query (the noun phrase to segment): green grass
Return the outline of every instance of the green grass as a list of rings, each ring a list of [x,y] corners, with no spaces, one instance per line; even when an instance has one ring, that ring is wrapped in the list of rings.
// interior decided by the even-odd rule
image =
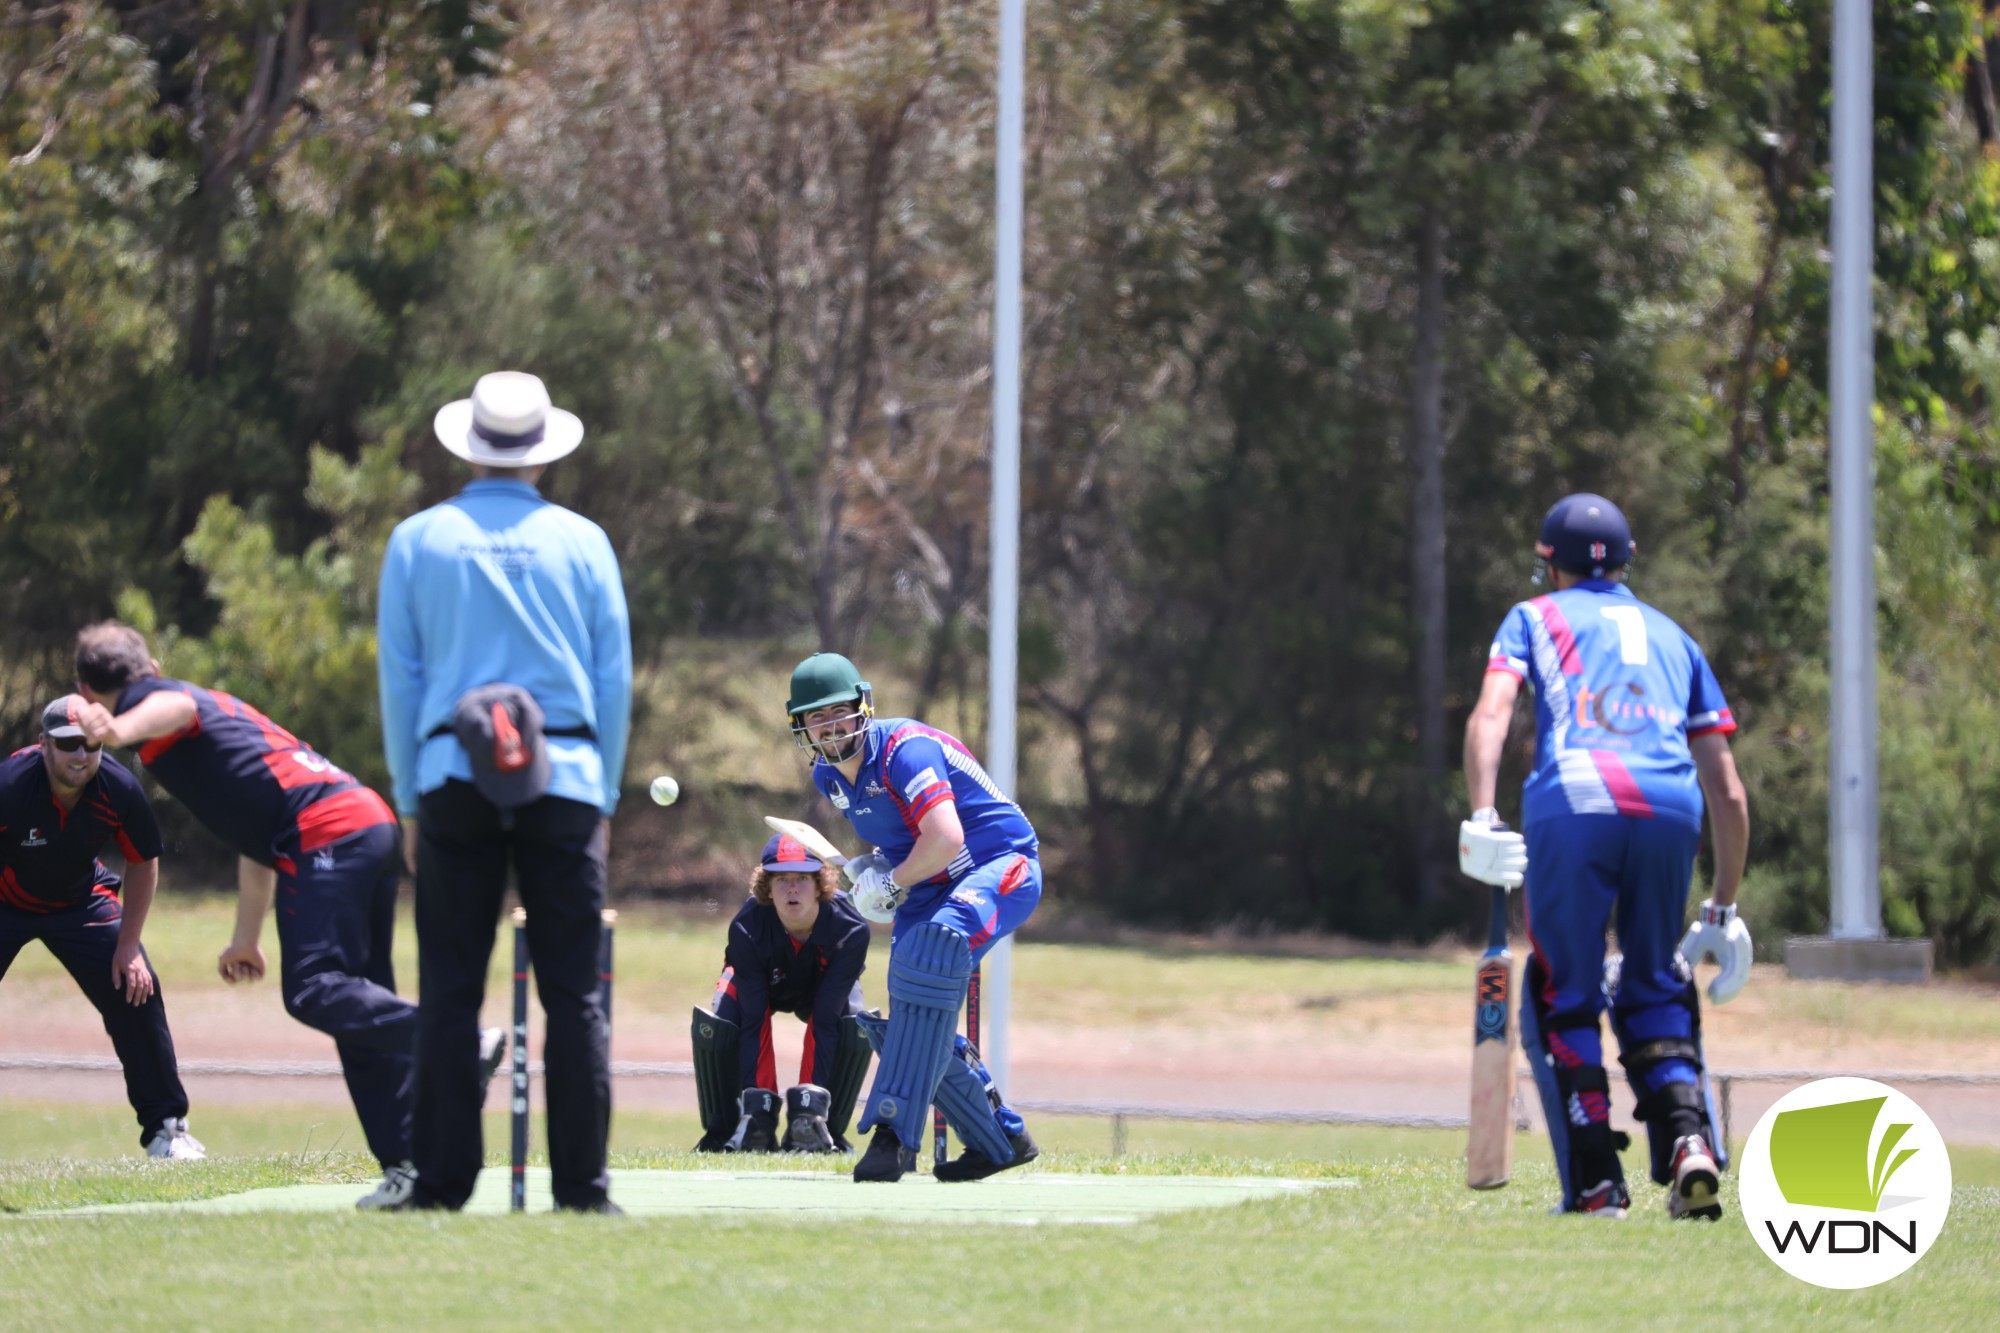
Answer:
[[[24,1216],[84,1204],[203,1198],[269,1185],[351,1181],[358,1197],[375,1173],[350,1110],[328,1106],[200,1106],[193,1126],[217,1154],[204,1164],[150,1164],[137,1158],[136,1128],[125,1108],[18,1101],[0,1101],[0,1328],[70,1328],[130,1319],[172,1329],[255,1322],[282,1328],[397,1323],[489,1327],[810,1323],[939,1328],[1036,1324],[1053,1328],[1451,1326],[1474,1320],[1559,1327],[1727,1325],[1843,1328],[1918,1321],[1942,1328],[1987,1326],[2000,1295],[2000,1149],[1954,1148],[1955,1208],[1942,1240],[1911,1273],[1871,1292],[1823,1292],[1791,1279],[1764,1260],[1733,1211],[1721,1226],[1668,1226],[1656,1187],[1637,1185],[1639,1212],[1621,1227],[1542,1215],[1556,1188],[1544,1141],[1521,1135],[1513,1187],[1476,1195],[1463,1189],[1459,1133],[1410,1129],[1129,1121],[1118,1157],[1107,1119],[1034,1117],[1047,1171],[1344,1177],[1358,1186],[1109,1228],[825,1224],[776,1216],[751,1220],[196,1215]],[[1112,947],[1025,943],[1017,953],[1017,1012],[1042,1024],[1093,1011],[1093,1022],[1210,1029],[1303,1010],[1346,1010],[1395,1022],[1398,1007],[1465,990],[1462,962],[1250,957],[1166,944]],[[724,918],[642,908],[621,919],[617,1011],[621,1022],[681,1021],[714,980]],[[1774,1002],[1785,1021],[1857,1032],[1925,1033],[1972,1042],[2000,1034],[2000,1003],[1989,989],[1953,988],[1951,1005],[1930,994],[1787,984]],[[148,927],[148,943],[171,995],[222,987],[211,966],[231,923],[226,899],[168,893]],[[685,1150],[698,1134],[692,1114],[615,1113],[613,1169],[712,1167]],[[27,950],[3,985],[71,985],[44,952]],[[414,978],[413,934],[404,921],[397,962],[407,990]],[[505,1150],[503,1115],[485,1122],[489,1162]],[[504,998],[504,931],[490,992]],[[730,1163],[797,1170],[797,1158]]]
[[[1986,1325],[2000,1293],[2000,1153],[1961,1151],[1955,1208],[1942,1240],[1909,1275],[1868,1292],[1823,1292],[1787,1277],[1762,1258],[1734,1213],[1719,1226],[1669,1225],[1654,1187],[1638,1187],[1640,1210],[1622,1226],[1543,1216],[1554,1176],[1526,1139],[1514,1186],[1476,1195],[1462,1188],[1457,1135],[1436,1132],[1232,1126],[1133,1126],[1130,1156],[1106,1156],[1103,1121],[1037,1121],[1051,1149],[1040,1170],[1347,1177],[1359,1187],[1157,1219],[1125,1227],[854,1226],[786,1220],[373,1217],[343,1215],[0,1217],[0,1327],[68,1328],[136,1317],[167,1329],[240,1323],[246,1309],[277,1328],[388,1323],[496,1327],[621,1325],[699,1327],[778,1322],[951,1328],[1035,1323],[1058,1328],[1448,1326],[1475,1319],[1551,1326],[1682,1327],[1697,1307],[1703,1322],[1750,1326]],[[359,1155],[313,1148],[324,1120],[295,1108],[219,1109],[208,1117],[211,1140],[244,1144],[247,1156],[172,1166],[135,1162],[118,1114],[9,1104],[0,1204],[7,1212],[139,1199],[193,1198],[279,1184],[368,1178]],[[713,1166],[681,1151],[693,1126],[686,1116],[620,1115],[613,1168]]]

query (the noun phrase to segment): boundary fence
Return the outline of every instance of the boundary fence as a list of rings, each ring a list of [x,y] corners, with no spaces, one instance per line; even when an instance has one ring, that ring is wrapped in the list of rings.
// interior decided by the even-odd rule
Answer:
[[[1141,1120],[1461,1129],[1469,1125],[1466,1116],[1383,1113],[1335,1110],[1305,1111],[1073,1101],[1020,1100],[1010,1103],[1020,1111],[1110,1120],[1113,1156],[1125,1154],[1128,1121]],[[1731,1142],[1734,1093],[1736,1084],[1803,1083],[1827,1077],[1861,1077],[1889,1085],[2000,1086],[2000,1073],[1770,1069],[1714,1071],[1723,1142]],[[183,1074],[260,1078],[341,1077],[341,1067],[334,1061],[238,1061],[193,1058],[178,1062]],[[122,1072],[120,1062],[114,1058],[32,1055],[0,1055],[0,1069],[66,1072]],[[612,1061],[613,1078],[693,1078],[692,1063]],[[1516,1127],[1525,1130],[1530,1124],[1517,1096]],[[528,1071],[538,1076],[544,1071],[541,1062],[533,1062]],[[1522,1080],[1533,1077],[1525,1066],[1517,1072]]]

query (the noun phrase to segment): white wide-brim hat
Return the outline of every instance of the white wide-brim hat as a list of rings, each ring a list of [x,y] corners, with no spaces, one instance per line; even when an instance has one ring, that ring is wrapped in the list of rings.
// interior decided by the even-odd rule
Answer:
[[[498,467],[531,467],[553,462],[576,450],[584,434],[583,424],[575,414],[553,407],[545,386],[538,376],[523,372],[505,371],[486,374],[477,381],[471,397],[446,404],[434,417],[434,428],[440,442],[453,454],[475,464]]]

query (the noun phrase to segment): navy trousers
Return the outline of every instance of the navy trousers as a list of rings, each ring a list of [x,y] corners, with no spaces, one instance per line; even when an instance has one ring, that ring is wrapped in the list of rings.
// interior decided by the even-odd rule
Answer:
[[[286,1011],[301,1022],[334,1038],[348,1089],[371,1152],[385,1167],[411,1160],[418,1008],[396,994],[391,954],[400,863],[400,832],[395,824],[379,824],[316,850],[279,858],[275,913],[280,952],[281,988]]]
[[[26,912],[0,903],[0,978],[4,976],[24,944],[39,939],[65,968],[98,1011],[123,1069],[128,1099],[138,1118],[142,1146],[167,1119],[186,1116],[190,1105],[180,1077],[157,974],[153,993],[145,1003],[134,1007],[112,983],[111,970],[123,913],[120,900],[101,888],[78,906],[44,915]]]
[[[607,1199],[609,1182],[606,1160],[610,1103],[608,1028],[599,1001],[600,915],[605,899],[605,850],[596,806],[548,795],[505,816],[470,783],[454,779],[420,797],[416,916],[420,962],[419,1057],[414,1145],[418,1179],[415,1198],[421,1205],[460,1208],[471,1194],[484,1158],[476,1028],[511,865],[527,918],[527,940],[536,987],[546,1018],[544,1053],[549,1154],[556,1207],[585,1209]]]

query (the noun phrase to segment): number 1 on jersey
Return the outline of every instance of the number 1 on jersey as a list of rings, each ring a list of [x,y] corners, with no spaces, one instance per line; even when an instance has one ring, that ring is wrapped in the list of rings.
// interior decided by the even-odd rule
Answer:
[[[1621,660],[1626,665],[1645,666],[1648,661],[1648,643],[1643,611],[1637,606],[1615,606],[1601,608],[1602,615],[1613,622],[1619,633]]]

